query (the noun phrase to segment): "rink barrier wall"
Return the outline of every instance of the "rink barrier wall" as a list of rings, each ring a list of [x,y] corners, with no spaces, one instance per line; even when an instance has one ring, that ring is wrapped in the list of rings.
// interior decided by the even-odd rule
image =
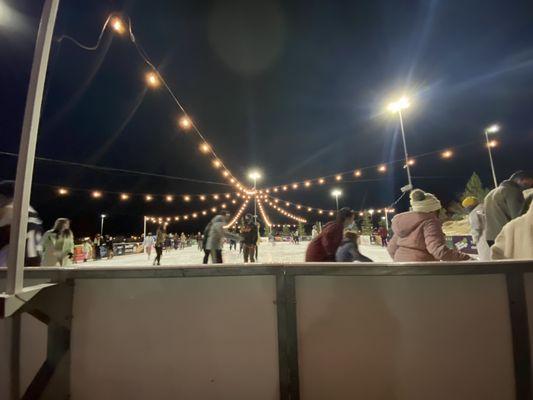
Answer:
[[[79,353],[75,346],[81,346],[75,325],[88,316],[76,314],[77,303],[112,294],[112,290],[98,291],[100,286],[127,291],[131,289],[132,296],[151,282],[172,289],[178,287],[186,291],[187,281],[179,278],[190,278],[202,293],[216,292],[224,277],[250,277],[248,281],[233,280],[221,295],[231,297],[231,292],[239,292],[244,284],[265,289],[256,304],[266,304],[270,295],[269,277],[274,279],[275,329],[268,323],[263,328],[276,336],[277,381],[257,382],[269,388],[276,386],[276,399],[289,399],[341,398],[363,396],[370,398],[384,396],[371,383],[365,388],[356,387],[338,376],[362,373],[354,362],[364,364],[363,372],[377,377],[385,371],[385,379],[381,375],[379,385],[384,385],[391,371],[399,372],[383,361],[387,358],[395,359],[386,352],[381,354],[379,345],[371,354],[349,342],[356,337],[370,347],[373,340],[387,345],[389,339],[400,341],[398,348],[417,346],[399,330],[396,335],[393,320],[398,319],[411,333],[417,331],[417,324],[409,324],[409,307],[419,311],[420,300],[433,302],[433,292],[449,295],[452,300],[437,296],[437,300],[446,302],[439,311],[448,324],[440,328],[454,332],[453,324],[465,325],[465,347],[475,347],[477,339],[466,337],[476,324],[486,326],[488,338],[478,350],[478,356],[463,360],[456,354],[451,356],[456,368],[469,375],[487,363],[498,372],[496,382],[481,373],[469,382],[456,383],[458,392],[447,394],[448,398],[486,398],[491,392],[499,398],[531,399],[531,322],[533,318],[533,260],[483,263],[384,263],[362,264],[320,263],[204,266],[26,268],[25,283],[56,282],[56,286],[44,290],[25,304],[19,313],[0,322],[0,342],[3,348],[0,372],[0,398],[84,398],[77,367],[85,362],[74,357],[75,366],[71,364],[71,354]],[[416,352],[396,355],[400,364],[418,367]],[[119,307],[113,318],[118,327],[136,312]],[[242,398],[238,386],[224,386],[221,397]],[[84,309],[97,321],[106,306],[115,307],[104,298],[98,310]],[[353,310],[365,317],[365,330],[349,318]],[[383,327],[390,329],[390,338],[366,337],[374,328],[379,337]],[[423,310],[412,321],[423,324],[432,320]],[[260,325],[264,319],[272,322],[268,312],[250,323]],[[448,343],[436,343],[418,351],[422,354],[429,349],[434,350]],[[436,386],[441,378],[434,372],[429,380]],[[28,352],[28,346],[38,348],[37,343],[45,343],[44,349]],[[232,336],[243,326],[225,327]],[[206,328],[219,329],[216,321],[208,320]],[[48,326],[44,332],[28,315]],[[449,341],[460,346],[462,339],[450,336]],[[403,397],[395,392],[396,398],[416,398],[411,391]],[[391,299],[400,302],[398,309],[391,310]],[[6,271],[0,268],[0,282],[5,281]],[[156,302],[150,306],[155,310],[164,307]],[[447,385],[438,389],[443,396],[448,389]],[[123,369],[128,369],[128,360],[121,360]],[[446,310],[448,302],[456,306],[454,310]],[[234,305],[248,298],[234,298]],[[241,376],[245,380],[259,379],[252,376]],[[45,361],[40,365],[36,353]],[[416,293],[413,298],[405,299],[412,292]],[[210,281],[208,290],[201,286]],[[255,356],[265,357],[265,353],[258,352]],[[270,398],[257,393],[256,398]],[[217,397],[206,393],[203,398]],[[450,361],[443,356],[443,365]]]

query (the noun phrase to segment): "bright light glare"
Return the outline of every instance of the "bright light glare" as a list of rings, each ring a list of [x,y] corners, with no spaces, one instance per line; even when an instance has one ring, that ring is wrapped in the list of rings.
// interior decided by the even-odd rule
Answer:
[[[452,157],[453,157],[453,152],[450,150],[446,150],[441,153],[441,157],[444,159],[448,159]]]
[[[98,191],[93,191],[92,193],[92,197],[95,198],[100,198],[102,195],[102,193]]]
[[[251,170],[248,175],[249,179],[253,180],[257,180],[262,178],[262,176],[260,172],[256,170]]]
[[[387,110],[394,113],[400,112],[400,111],[409,107],[410,106],[410,102],[408,98],[406,96],[402,96],[401,98],[396,101],[392,102],[387,106]]]
[[[492,125],[485,129],[487,133],[495,133],[499,131],[500,130],[500,126],[496,124]]]
[[[103,219],[107,217],[107,215],[105,214],[101,214],[101,218]]]
[[[180,118],[178,123],[180,128],[184,130],[189,130],[192,126],[192,122],[188,117],[184,116]]]
[[[121,19],[117,17],[113,17],[111,20],[111,26],[113,30],[119,34],[123,34],[124,33],[126,29],[124,24],[122,20]]]
[[[498,146],[498,141],[494,140],[492,140],[488,142],[487,146],[491,148],[494,148]]]
[[[148,72],[146,75],[146,81],[149,87],[155,88],[159,86],[160,85],[160,81],[156,73],[152,72]]]
[[[121,200],[123,200],[124,201],[129,199],[129,195],[124,193],[120,195]]]
[[[210,150],[210,148],[208,144],[206,143],[202,143],[199,148],[202,153],[208,153]]]
[[[66,195],[70,192],[67,189],[63,188],[59,188],[58,190],[58,194],[61,195]]]
[[[382,165],[378,167],[378,171],[383,173],[386,172],[387,168],[386,165]]]
[[[342,191],[339,189],[334,189],[333,191],[332,189],[331,195],[335,197],[338,197],[342,195]]]

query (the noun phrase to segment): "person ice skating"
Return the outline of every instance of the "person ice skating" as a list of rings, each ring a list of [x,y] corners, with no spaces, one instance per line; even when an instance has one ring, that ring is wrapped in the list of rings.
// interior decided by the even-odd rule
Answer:
[[[13,204],[14,182],[10,181],[0,182],[0,267],[5,267],[7,264],[7,260],[9,248],[10,234],[11,226],[13,218]],[[28,214],[27,234],[24,266],[40,266],[42,254],[42,237],[43,235],[42,222],[38,214],[34,208],[29,205]]]
[[[497,237],[494,244],[491,248],[491,255],[493,260],[512,259],[533,259],[533,202],[531,202],[527,213],[511,221],[505,225]]]
[[[484,204],[486,219],[486,239],[489,246],[492,246],[496,237],[500,232],[505,224],[521,215],[525,212],[525,201],[523,191],[533,187],[533,172],[517,171],[509,179],[504,181],[496,188],[490,191],[484,200]]]
[[[484,206],[475,196],[468,196],[462,202],[462,206],[468,213],[468,217],[470,225],[470,231],[473,242],[476,246],[478,254],[478,259],[481,261],[490,261],[490,248],[488,245],[486,238],[486,219],[484,210]]]
[[[187,238],[184,232],[182,232],[180,238],[180,247],[181,249],[185,249],[187,241]]]
[[[244,225],[241,230],[241,234],[243,238],[244,248],[243,250],[244,254],[244,262],[247,263],[248,261],[255,262],[256,249],[258,237],[257,227],[253,220],[253,216],[250,214],[246,214],[245,219]]]
[[[100,246],[104,243],[100,234],[96,234],[93,242],[94,248],[94,259],[97,260],[101,259],[101,250]]]
[[[43,246],[43,256],[41,266],[67,266],[72,264],[72,261],[74,249],[74,240],[72,231],[70,229],[70,221],[66,218],[58,218],[55,222],[53,229],[46,232],[43,236],[42,242]]]
[[[163,253],[163,249],[166,237],[166,235],[162,226],[159,226],[156,233],[155,244],[156,256],[154,260],[153,265],[160,265],[161,259]]]
[[[148,233],[144,239],[143,241],[143,245],[144,251],[147,255],[148,260],[150,260],[151,252],[155,242],[154,239],[154,238],[151,233]]]
[[[388,231],[386,227],[385,226],[381,226],[378,230],[378,232],[377,232],[381,239],[381,243],[382,247],[386,247],[387,246],[388,238]]]
[[[203,243],[203,237],[201,232],[198,232],[196,236],[197,246],[198,250],[201,251],[203,250],[202,241]]]
[[[312,233],[311,235],[312,239],[316,238],[317,235],[318,237],[318,230],[315,224],[312,228]]]
[[[356,230],[352,228],[348,228],[344,230],[344,237],[339,247],[336,252],[335,261],[340,262],[372,262],[372,260],[360,253],[358,243],[359,236]]]
[[[241,240],[241,236],[230,232],[224,227],[229,222],[229,213],[226,212],[216,216],[210,221],[205,248],[204,263],[207,263],[207,259],[210,254],[212,263],[223,263],[222,254],[222,249],[225,238],[239,240]]]
[[[105,238],[105,244],[107,252],[107,259],[109,260],[113,258],[114,256],[113,238],[111,236],[107,235]]]
[[[354,222],[354,212],[348,208],[344,207],[337,212],[336,220],[328,223],[324,226],[322,230],[309,244],[306,251],[305,262],[322,262],[335,261],[335,254],[343,238],[343,230]]]
[[[387,250],[395,262],[423,261],[465,261],[471,259],[468,255],[447,247],[444,234],[442,230],[442,225],[438,217],[438,212],[442,207],[440,202],[433,194],[425,192],[419,189],[414,189],[410,195],[410,200],[412,211],[399,214],[393,218],[392,223],[393,236],[388,246]]]
[[[91,256],[93,247],[90,241],[88,238],[83,241],[82,249],[84,261],[85,263]]]

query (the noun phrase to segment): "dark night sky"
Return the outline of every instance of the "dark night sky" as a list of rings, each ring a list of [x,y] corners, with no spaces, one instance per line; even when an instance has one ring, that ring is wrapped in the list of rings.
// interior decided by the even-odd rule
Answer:
[[[83,42],[93,44],[109,12],[123,12],[131,17],[136,36],[207,138],[230,169],[244,181],[248,168],[258,166],[266,176],[261,185],[270,186],[372,165],[402,158],[401,140],[396,119],[382,112],[389,96],[405,92],[413,98],[413,105],[404,115],[409,152],[414,155],[455,146],[456,158],[445,162],[436,156],[421,158],[413,169],[416,186],[435,193],[445,202],[452,200],[475,170],[489,186],[490,170],[481,130],[496,120],[503,125],[495,155],[498,176],[503,179],[516,169],[530,169],[533,138],[533,84],[533,4],[530,0],[496,1],[387,1],[161,1],[63,1],[60,5],[55,35],[68,34]],[[205,156],[200,156],[194,136],[176,130],[177,110],[165,90],[145,90],[143,75],[147,69],[129,41],[107,32],[99,50],[89,53],[67,42],[53,43],[37,150],[38,156],[213,181],[222,181]],[[73,218],[75,233],[86,234],[97,231],[99,213],[109,213],[108,232],[141,233],[143,214],[172,215],[201,207],[178,202],[168,205],[159,200],[147,205],[139,199],[122,204],[111,194],[96,202],[85,191],[60,199],[45,184],[79,188],[159,194],[223,192],[225,187],[98,171],[37,161],[32,201],[49,226],[59,215]],[[12,11],[0,10],[0,151],[17,152],[41,1],[33,0],[3,1]],[[345,191],[341,203],[356,208],[381,207],[395,200],[406,178],[400,164],[383,177],[370,170],[364,176],[380,181],[336,184]],[[333,207],[329,186],[285,195],[286,199],[325,208]],[[0,155],[0,179],[14,179],[15,159]],[[199,226],[179,225],[170,229],[191,231]],[[287,222],[272,212],[273,223]]]

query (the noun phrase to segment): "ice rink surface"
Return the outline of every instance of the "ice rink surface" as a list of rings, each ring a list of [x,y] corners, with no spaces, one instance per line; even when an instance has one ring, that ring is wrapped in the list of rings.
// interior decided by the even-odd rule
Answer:
[[[264,242],[259,245],[259,263],[303,262],[307,246],[309,242],[303,242],[298,245],[287,243],[277,243],[273,245],[270,243]],[[203,254],[195,245],[181,250],[176,250],[164,251],[162,256],[161,265],[184,265],[199,264],[202,262]],[[153,250],[149,261],[146,254],[138,254],[119,256],[109,260],[90,261],[77,266],[88,266],[92,265],[103,266],[144,266],[151,265],[155,256],[155,252]],[[390,262],[391,260],[388,254],[384,248],[377,246],[369,246],[362,245],[359,250],[365,255],[374,261],[379,262]],[[243,256],[239,253],[239,249],[230,251],[229,245],[225,244],[223,252],[223,257],[224,263],[229,263],[234,264],[243,262]]]

